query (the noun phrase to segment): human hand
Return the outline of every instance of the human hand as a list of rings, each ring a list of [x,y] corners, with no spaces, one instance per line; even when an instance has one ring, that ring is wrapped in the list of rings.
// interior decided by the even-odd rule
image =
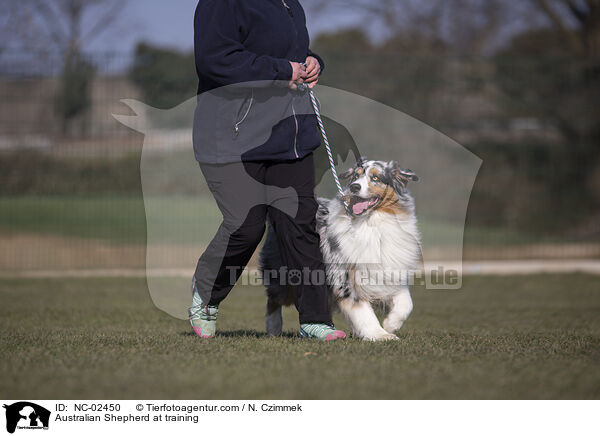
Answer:
[[[320,64],[316,58],[312,56],[307,57],[305,62],[306,66],[306,76],[307,76],[304,80],[308,85],[308,87],[312,89],[318,82],[320,73],[321,73],[321,68]]]
[[[307,76],[306,71],[306,67],[302,64],[295,62],[290,62],[293,71],[291,79],[289,83],[289,87],[293,90],[297,90],[298,89],[297,85],[303,83]]]

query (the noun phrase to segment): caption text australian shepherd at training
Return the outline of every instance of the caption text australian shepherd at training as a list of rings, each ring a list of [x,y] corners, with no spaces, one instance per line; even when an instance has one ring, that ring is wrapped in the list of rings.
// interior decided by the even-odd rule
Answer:
[[[383,340],[398,339],[394,332],[400,328],[411,313],[413,306],[407,279],[408,274],[416,269],[421,259],[421,246],[413,198],[408,189],[408,182],[419,180],[413,171],[400,168],[397,162],[374,161],[361,159],[355,166],[340,176],[349,181],[342,194],[331,200],[320,198],[316,218],[330,295],[350,324],[354,335],[365,340]],[[281,306],[293,304],[292,291],[280,275],[283,271],[274,230],[270,225],[266,241],[260,255],[261,269],[268,296],[266,319],[267,334],[280,335],[282,331]],[[382,303],[389,310],[381,326],[372,305]],[[380,280],[389,273],[395,274],[402,273],[403,280]],[[343,202],[349,206],[348,212]]]

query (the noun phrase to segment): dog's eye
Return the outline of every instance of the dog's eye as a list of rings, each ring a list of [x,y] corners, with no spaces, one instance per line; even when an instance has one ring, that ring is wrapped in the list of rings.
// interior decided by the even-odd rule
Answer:
[[[380,179],[378,179],[380,178],[376,176],[372,176],[371,179],[374,182],[379,182]]]

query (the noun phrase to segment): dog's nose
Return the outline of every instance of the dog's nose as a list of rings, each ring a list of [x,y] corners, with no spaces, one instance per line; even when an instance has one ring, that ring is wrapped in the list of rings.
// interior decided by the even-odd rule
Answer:
[[[352,183],[354,184],[351,184],[349,188],[350,188],[351,193],[355,194],[361,191],[361,185],[357,183]]]

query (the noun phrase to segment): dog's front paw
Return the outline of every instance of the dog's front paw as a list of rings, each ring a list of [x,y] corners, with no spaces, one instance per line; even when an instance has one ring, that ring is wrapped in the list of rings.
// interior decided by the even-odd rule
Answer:
[[[364,335],[363,340],[372,341],[384,341],[395,340],[399,340],[399,338],[395,335],[391,333],[385,331],[376,334],[365,336]]]
[[[403,323],[402,321],[396,321],[394,322],[390,320],[386,319],[385,319],[383,323],[383,327],[387,332],[392,333],[396,332],[398,330],[402,327]]]
[[[390,333],[385,333],[387,334],[382,335],[377,339],[378,341],[399,340],[399,337],[394,334]]]

